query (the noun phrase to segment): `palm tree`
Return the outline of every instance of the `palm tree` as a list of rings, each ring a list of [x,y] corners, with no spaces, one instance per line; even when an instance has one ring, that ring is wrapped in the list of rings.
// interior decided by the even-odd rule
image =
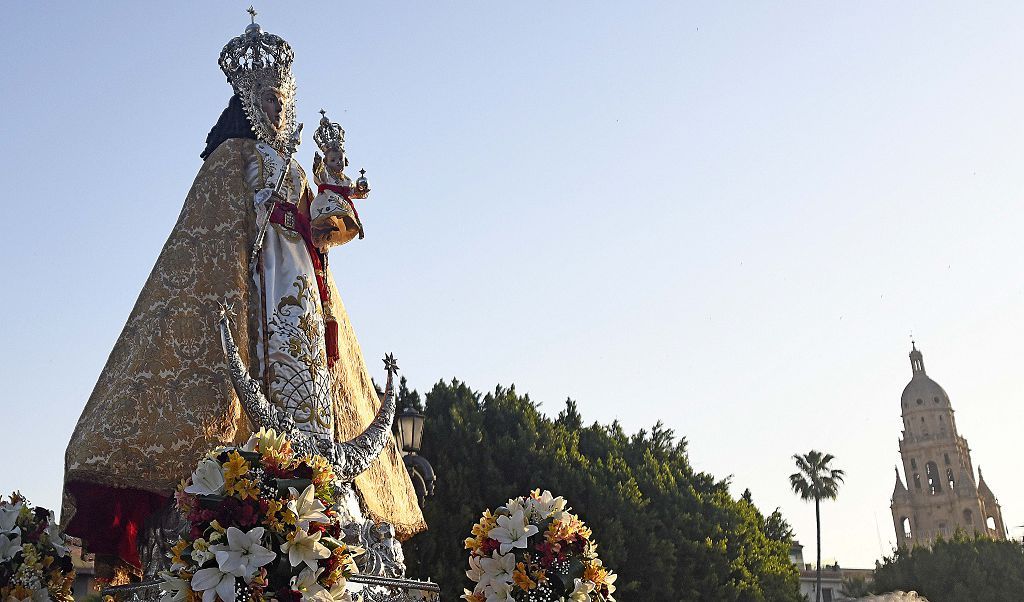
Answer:
[[[821,538],[820,499],[837,499],[839,486],[844,480],[844,470],[832,468],[828,465],[835,458],[830,454],[823,454],[815,449],[802,456],[796,453],[793,458],[799,471],[789,476],[791,488],[802,500],[809,501],[813,499],[815,506],[817,554],[816,571],[816,602],[821,602]]]

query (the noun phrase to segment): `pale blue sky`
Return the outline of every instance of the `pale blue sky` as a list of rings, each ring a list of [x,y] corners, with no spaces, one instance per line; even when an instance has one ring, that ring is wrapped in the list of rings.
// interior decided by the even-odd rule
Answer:
[[[847,566],[870,566],[895,537],[888,508],[900,432],[899,395],[910,376],[908,333],[916,333],[930,374],[948,390],[961,428],[1012,526],[1024,522],[1024,485],[1020,480],[1022,273],[1024,94],[1024,6],[1017,3],[855,3],[384,2],[380,3],[263,3],[259,22],[295,47],[300,119],[314,126],[321,106],[345,126],[352,168],[367,167],[374,196],[360,205],[368,237],[332,252],[332,266],[369,362],[393,350],[414,388],[457,376],[480,390],[513,383],[554,415],[570,395],[588,420],[620,420],[630,432],[662,420],[688,439],[696,467],[733,480],[736,495],[748,486],[765,512],[779,505],[805,545],[814,546],[813,509],[789,493],[790,455],[816,448],[832,452],[849,476],[838,502],[824,504],[824,556]],[[7,458],[0,466],[0,490],[19,488],[37,503],[58,507],[64,445],[198,170],[205,136],[231,94],[215,62],[221,46],[247,24],[246,3],[7,3],[0,150],[8,234],[0,239],[7,293],[0,298],[5,344],[0,352]],[[308,167],[314,148],[308,127],[302,157]]]

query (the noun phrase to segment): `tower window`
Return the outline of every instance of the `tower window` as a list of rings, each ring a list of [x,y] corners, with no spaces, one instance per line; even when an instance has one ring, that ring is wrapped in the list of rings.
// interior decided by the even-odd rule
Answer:
[[[902,517],[900,521],[901,527],[905,538],[912,538],[911,524],[911,520],[907,517]]]
[[[969,509],[965,509],[963,512],[964,523],[968,525],[973,525],[973,512]]]
[[[930,461],[926,465],[926,476],[928,484],[928,491],[931,495],[935,495],[941,492],[940,474],[936,464]]]
[[[916,401],[916,402],[918,405],[922,405],[923,404],[923,400],[919,398]]]
[[[948,453],[944,453],[944,461],[947,466],[951,464],[951,461],[949,456]]]
[[[939,402],[940,404],[940,398],[937,396],[936,395],[933,399],[934,403],[938,404]]]
[[[995,520],[993,516],[988,516],[986,520],[986,526],[991,530],[995,531],[996,529],[996,524]]]
[[[946,472],[947,482],[951,490],[955,487],[955,482],[952,469],[947,467]]]
[[[917,473],[913,474],[914,485],[917,490],[921,490],[922,486],[921,485],[921,479],[919,474]]]
[[[917,466],[916,459],[912,458],[911,459],[911,468],[914,470],[918,469],[917,468]]]

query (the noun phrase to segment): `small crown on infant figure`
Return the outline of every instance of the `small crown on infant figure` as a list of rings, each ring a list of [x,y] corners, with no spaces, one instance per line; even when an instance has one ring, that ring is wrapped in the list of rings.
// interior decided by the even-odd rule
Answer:
[[[331,122],[326,116],[325,109],[320,109],[321,119],[318,128],[314,134],[313,138],[319,148],[325,155],[332,150],[344,153],[345,131],[338,123]]]
[[[319,171],[318,166],[324,166],[329,174],[346,185],[350,185],[350,179],[343,173],[349,162],[344,150],[345,136],[345,131],[338,123],[330,121],[326,114],[325,110],[321,109],[320,113],[322,117],[313,138],[323,155],[322,164],[318,152],[314,159],[314,172]],[[369,191],[368,183],[365,177],[365,170],[360,170],[360,175],[352,192],[352,198],[364,198]]]

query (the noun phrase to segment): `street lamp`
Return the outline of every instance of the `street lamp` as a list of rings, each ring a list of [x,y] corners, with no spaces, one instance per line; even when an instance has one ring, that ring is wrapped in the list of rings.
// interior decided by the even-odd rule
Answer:
[[[420,451],[422,443],[422,435],[425,416],[411,408],[405,408],[397,416],[397,434],[402,451],[414,454]]]
[[[396,441],[400,447],[405,465],[413,486],[420,508],[424,507],[426,498],[433,495],[436,481],[436,475],[433,468],[427,460],[418,454],[422,445],[422,439],[425,416],[410,407],[406,407],[396,415],[394,432]]]

